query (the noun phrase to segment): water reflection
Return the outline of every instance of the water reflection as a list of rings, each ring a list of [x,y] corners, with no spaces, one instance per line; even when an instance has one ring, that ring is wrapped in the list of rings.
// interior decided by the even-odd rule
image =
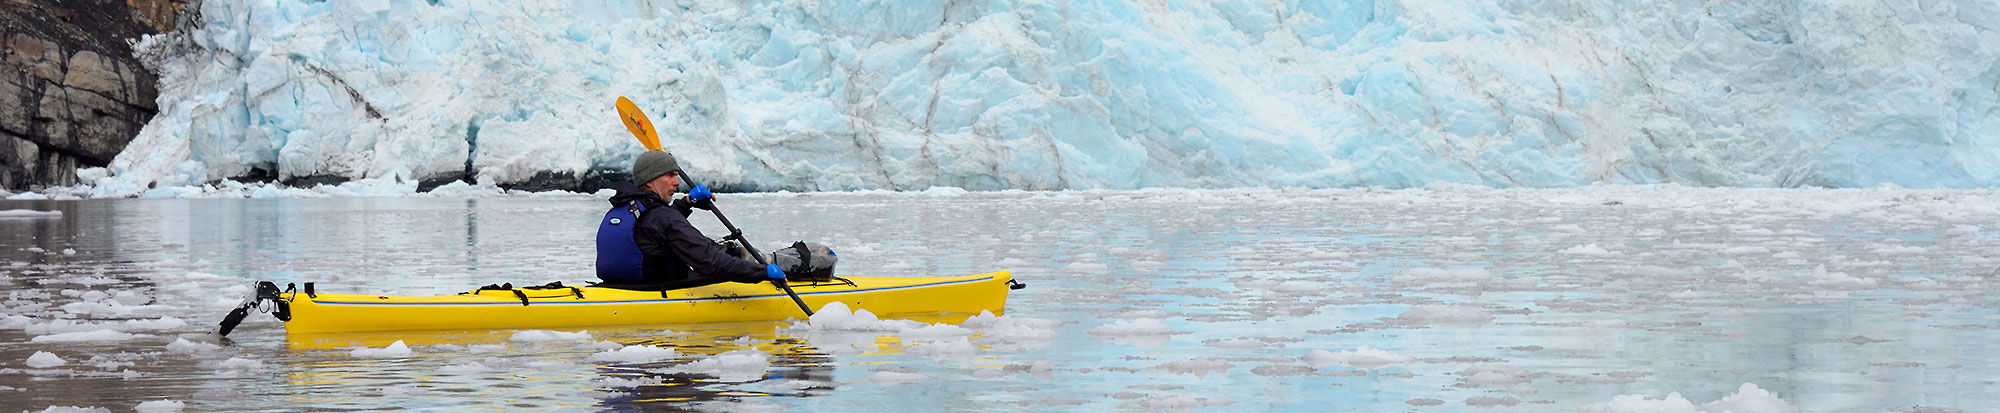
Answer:
[[[1565,411],[1620,395],[1680,393],[1699,404],[1753,382],[1810,411],[1875,411],[1916,406],[1970,410],[1995,403],[1993,342],[2000,341],[1993,256],[2000,256],[1991,192],[1719,191],[1671,188],[1589,188],[1557,191],[1163,191],[933,195],[876,193],[734,196],[731,215],[755,240],[825,240],[841,252],[843,275],[945,275],[1007,269],[1034,286],[1009,298],[1009,314],[1049,320],[1014,336],[976,335],[961,352],[947,342],[900,334],[786,331],[787,323],[591,328],[589,340],[516,341],[509,330],[289,337],[269,316],[256,315],[224,345],[193,345],[240,296],[247,279],[317,283],[320,292],[449,294],[492,283],[536,284],[587,280],[601,200],[585,198],[43,201],[0,203],[0,207],[63,210],[61,220],[0,220],[0,315],[0,368],[0,395],[10,406],[95,405],[119,409],[159,398],[188,401],[197,410],[743,409],[872,410],[883,404],[1077,410],[1204,408],[1226,410],[1464,410]],[[1302,362],[1308,350],[1350,351],[1362,346],[1410,357],[1407,363],[1365,368]],[[33,338],[89,329],[69,322],[169,324],[167,316],[186,325],[121,330],[134,336],[116,341],[48,343]],[[759,375],[699,373],[690,364],[750,351],[767,363]],[[674,347],[674,357],[636,362],[594,361],[595,354],[631,345]],[[1102,334],[1100,327],[1153,319],[1171,331],[1134,335]],[[412,351],[407,357],[357,357],[355,349],[387,347],[399,340]],[[51,352],[69,364],[39,369],[20,364],[36,352]],[[118,394],[71,389],[117,386]]]

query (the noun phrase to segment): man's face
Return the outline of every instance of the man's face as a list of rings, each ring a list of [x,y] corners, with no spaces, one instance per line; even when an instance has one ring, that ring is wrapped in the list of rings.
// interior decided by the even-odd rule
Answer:
[[[680,185],[681,181],[678,171],[674,171],[654,179],[644,185],[644,189],[664,196],[675,193]]]

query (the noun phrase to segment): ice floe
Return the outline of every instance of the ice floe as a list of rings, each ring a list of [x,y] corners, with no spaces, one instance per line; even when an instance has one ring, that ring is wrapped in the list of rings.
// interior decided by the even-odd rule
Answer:
[[[30,367],[37,368],[47,368],[60,366],[68,364],[68,361],[52,353],[41,351],[37,351],[25,360],[24,364]]]
[[[600,352],[590,355],[589,359],[593,361],[624,363],[645,363],[661,361],[675,358],[678,352],[674,349],[647,345],[629,345],[617,349]]]
[[[39,343],[48,342],[114,342],[130,340],[143,337],[151,337],[146,335],[132,334],[110,329],[99,329],[97,330],[51,334],[33,337],[30,341]]]
[[[542,330],[524,330],[511,335],[508,341],[527,343],[537,343],[567,341],[583,341],[587,342],[593,340],[593,336],[588,331],[566,332]]]
[[[666,371],[671,372],[701,374],[714,376],[722,382],[745,382],[763,379],[771,365],[768,354],[758,349],[743,349],[726,352],[672,367]]]
[[[1583,413],[1786,413],[1795,413],[1801,410],[1770,392],[1749,383],[1743,383],[1737,392],[1714,401],[1697,406],[1677,392],[1671,393],[1660,399],[1654,399],[1644,395],[1617,395],[1609,402],[1584,405],[1577,410]]]
[[[469,361],[464,363],[447,365],[439,368],[436,370],[438,374],[453,375],[460,375],[479,374],[493,371],[494,369],[479,361]]]
[[[1494,320],[1493,314],[1486,310],[1471,306],[1463,305],[1417,305],[1397,316],[1394,320],[1412,325],[1432,325],[1456,327],[1475,327],[1487,324]]]
[[[139,413],[165,413],[178,412],[183,410],[187,407],[185,402],[170,400],[154,400],[140,403],[134,407],[135,411]]]
[[[1414,357],[1404,355],[1378,349],[1364,345],[1352,350],[1347,350],[1332,352],[1316,349],[1312,350],[1301,358],[1314,367],[1321,367],[1337,365],[1353,367],[1361,369],[1375,369],[1391,366],[1408,364],[1416,361]]]
[[[402,340],[398,340],[383,348],[361,347],[353,349],[349,353],[352,357],[363,358],[403,358],[410,357],[415,353]]]
[[[7,210],[0,210],[0,219],[21,219],[62,218],[62,212],[58,211],[27,210],[25,209],[9,209]]]

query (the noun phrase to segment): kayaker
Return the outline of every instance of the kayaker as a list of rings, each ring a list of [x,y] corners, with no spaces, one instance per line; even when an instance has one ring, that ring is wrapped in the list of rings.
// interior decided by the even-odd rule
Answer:
[[[713,207],[713,196],[705,186],[695,185],[686,198],[674,197],[682,183],[680,169],[673,155],[663,151],[649,150],[636,157],[632,167],[633,183],[618,183],[611,186],[618,192],[610,200],[612,206],[600,228],[598,240],[598,276],[609,284],[669,285],[676,289],[726,282],[754,283],[785,278],[785,273],[775,265],[763,266],[732,256],[721,246],[711,241],[686,219],[696,208],[709,209]]]

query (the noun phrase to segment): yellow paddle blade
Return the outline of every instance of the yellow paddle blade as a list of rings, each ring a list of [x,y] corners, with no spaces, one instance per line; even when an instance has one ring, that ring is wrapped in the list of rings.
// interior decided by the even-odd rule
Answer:
[[[648,118],[632,101],[625,97],[621,96],[617,100],[616,107],[622,121],[629,131],[649,150],[662,150],[656,131]]]

